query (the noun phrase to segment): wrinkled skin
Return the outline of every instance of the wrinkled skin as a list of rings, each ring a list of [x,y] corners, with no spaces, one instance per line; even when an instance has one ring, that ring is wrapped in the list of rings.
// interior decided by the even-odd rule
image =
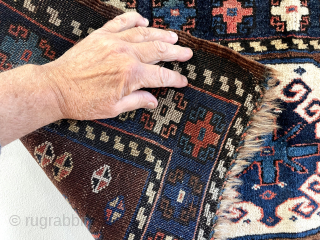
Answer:
[[[60,58],[44,66],[47,77],[58,102],[61,113],[61,118],[69,118],[83,120],[110,118],[114,117],[124,112],[140,108],[154,108],[158,105],[156,99],[151,93],[138,89],[143,88],[166,87],[186,87],[187,79],[179,73],[153,64],[162,61],[188,61],[192,56],[191,49],[173,45],[179,39],[175,33],[155,28],[147,28],[148,21],[137,13],[125,13],[108,22],[101,28],[92,33],[69,50]]]
[[[153,28],[147,28],[149,22],[137,13],[127,13],[117,17],[79,42],[59,58],[54,61],[44,65],[27,64],[8,71],[0,73],[0,144],[3,146],[35,130],[55,121],[66,118],[84,120],[111,118],[116,116],[123,112],[129,111],[140,108],[155,108],[158,100],[150,93],[140,88],[175,87],[179,88],[187,85],[187,79],[179,73],[154,64],[160,61],[186,61],[192,57],[192,50],[175,45],[178,37],[175,33]]]

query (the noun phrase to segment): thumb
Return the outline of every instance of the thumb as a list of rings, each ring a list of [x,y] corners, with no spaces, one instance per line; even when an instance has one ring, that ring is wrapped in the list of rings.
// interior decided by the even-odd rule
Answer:
[[[122,98],[117,104],[118,106],[121,110],[121,112],[125,112],[135,110],[140,108],[144,108],[153,109],[157,107],[158,103],[156,98],[149,92],[141,90],[138,90],[134,91],[130,94]]]

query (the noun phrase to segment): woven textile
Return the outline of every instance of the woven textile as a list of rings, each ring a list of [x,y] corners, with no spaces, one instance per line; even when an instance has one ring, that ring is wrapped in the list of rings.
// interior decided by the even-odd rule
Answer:
[[[40,166],[82,219],[95,239],[146,239],[150,240],[157,239],[209,239],[211,232],[222,186],[250,118],[255,111],[258,117],[263,108],[258,110],[261,101],[265,101],[264,93],[270,71],[266,67],[222,46],[199,39],[179,31],[179,45],[191,47],[194,51],[194,57],[186,63],[170,62],[161,64],[165,67],[181,72],[189,78],[189,86],[181,89],[165,88],[149,90],[158,98],[159,106],[154,110],[141,109],[122,114],[113,119],[89,121],[63,120],[53,123],[26,136],[21,139]],[[57,58],[70,48],[80,39],[86,36],[123,11],[94,0],[69,0],[59,1],[47,0],[39,2],[27,0],[0,0],[0,58],[0,70],[4,71],[20,65],[29,63],[44,64]],[[259,126],[269,125],[265,122]]]
[[[277,110],[279,117],[277,121],[280,128],[273,133],[265,137],[265,142],[262,150],[251,159],[251,164],[237,176],[244,183],[238,190],[241,195],[242,201],[235,204],[231,210],[227,213],[229,221],[215,227],[215,236],[219,238],[238,239],[246,240],[251,239],[272,239],[289,238],[320,239],[319,184],[319,142],[320,134],[319,89],[319,43],[320,31],[319,27],[320,5],[319,0],[214,0],[210,1],[192,0],[166,0],[138,1],[127,1],[123,8],[137,11],[148,17],[154,27],[167,28],[172,28],[185,31],[197,37],[217,42],[251,58],[278,70],[280,83],[274,93],[281,103],[281,109]]]

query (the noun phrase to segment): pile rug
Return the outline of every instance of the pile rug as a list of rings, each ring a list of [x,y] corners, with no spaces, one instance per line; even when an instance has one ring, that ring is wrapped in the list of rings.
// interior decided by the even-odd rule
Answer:
[[[180,45],[191,47],[195,53],[192,59],[183,63],[175,62],[159,63],[163,66],[178,71],[188,77],[189,86],[179,89],[170,88],[148,89],[158,98],[159,104],[156,110],[141,109],[122,114],[112,119],[102,119],[93,121],[61,120],[44,127],[22,138],[23,143],[53,183],[67,200],[83,221],[95,239],[166,240],[211,239],[213,225],[221,226],[217,217],[217,209],[225,203],[221,199],[232,199],[233,195],[221,196],[222,190],[226,194],[236,182],[235,177],[246,163],[246,158],[259,151],[260,135],[270,134],[275,124],[273,100],[275,96],[269,89],[275,82],[272,69],[222,45],[204,40],[211,38],[212,29],[218,28],[207,21],[212,7],[216,8],[224,2],[214,1],[208,5],[192,1],[133,1],[111,1],[112,4],[127,11],[140,11],[154,26],[177,29]],[[0,71],[6,71],[24,64],[45,64],[56,59],[80,40],[124,11],[96,0],[0,0]],[[224,35],[247,29],[236,24],[226,25]],[[237,5],[253,9],[256,3],[252,1],[244,1]],[[227,11],[229,15],[240,16],[236,8]],[[202,22],[205,27],[209,23],[208,31],[196,29]],[[302,65],[298,73],[304,74],[309,69]],[[209,15],[205,18],[199,15],[197,21],[196,14],[201,12]],[[288,97],[295,98],[293,92],[288,88]],[[236,48],[241,48],[241,42],[231,44]],[[190,35],[193,31],[202,39]],[[253,16],[254,27],[259,25]],[[246,15],[252,15],[249,10]]]
[[[278,239],[282,238],[295,239],[320,239],[320,159],[319,155],[320,131],[320,97],[319,86],[320,60],[319,56],[320,46],[319,42],[320,36],[320,2],[316,0],[161,0],[145,1],[141,0],[115,1],[110,0],[109,2],[128,11],[136,11],[149,18],[153,27],[164,28],[171,28],[187,32],[194,36],[212,41],[228,47],[248,57],[277,70],[280,82],[273,94],[278,97],[280,104],[277,121],[279,128],[263,138],[264,142],[262,149],[250,160],[251,164],[242,171],[236,177],[244,183],[237,190],[242,200],[229,208],[227,202],[221,203],[220,214],[221,218],[215,227],[214,238],[243,240],[256,239]]]

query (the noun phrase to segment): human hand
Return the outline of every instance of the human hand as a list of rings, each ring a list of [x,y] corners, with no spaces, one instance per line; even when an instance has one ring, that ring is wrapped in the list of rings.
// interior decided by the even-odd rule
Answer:
[[[138,89],[143,88],[174,87],[178,88],[187,86],[187,79],[179,73],[154,64],[160,61],[187,61],[193,56],[191,49],[173,45],[179,39],[175,33],[153,28],[147,28],[149,22],[137,13],[125,13],[108,22],[101,28],[93,32],[87,37],[78,43],[57,60],[41,66],[46,74],[48,81],[58,103],[61,114],[60,118],[68,118],[82,120],[100,119],[116,117],[120,113],[140,108],[156,108],[157,100],[151,93]]]

